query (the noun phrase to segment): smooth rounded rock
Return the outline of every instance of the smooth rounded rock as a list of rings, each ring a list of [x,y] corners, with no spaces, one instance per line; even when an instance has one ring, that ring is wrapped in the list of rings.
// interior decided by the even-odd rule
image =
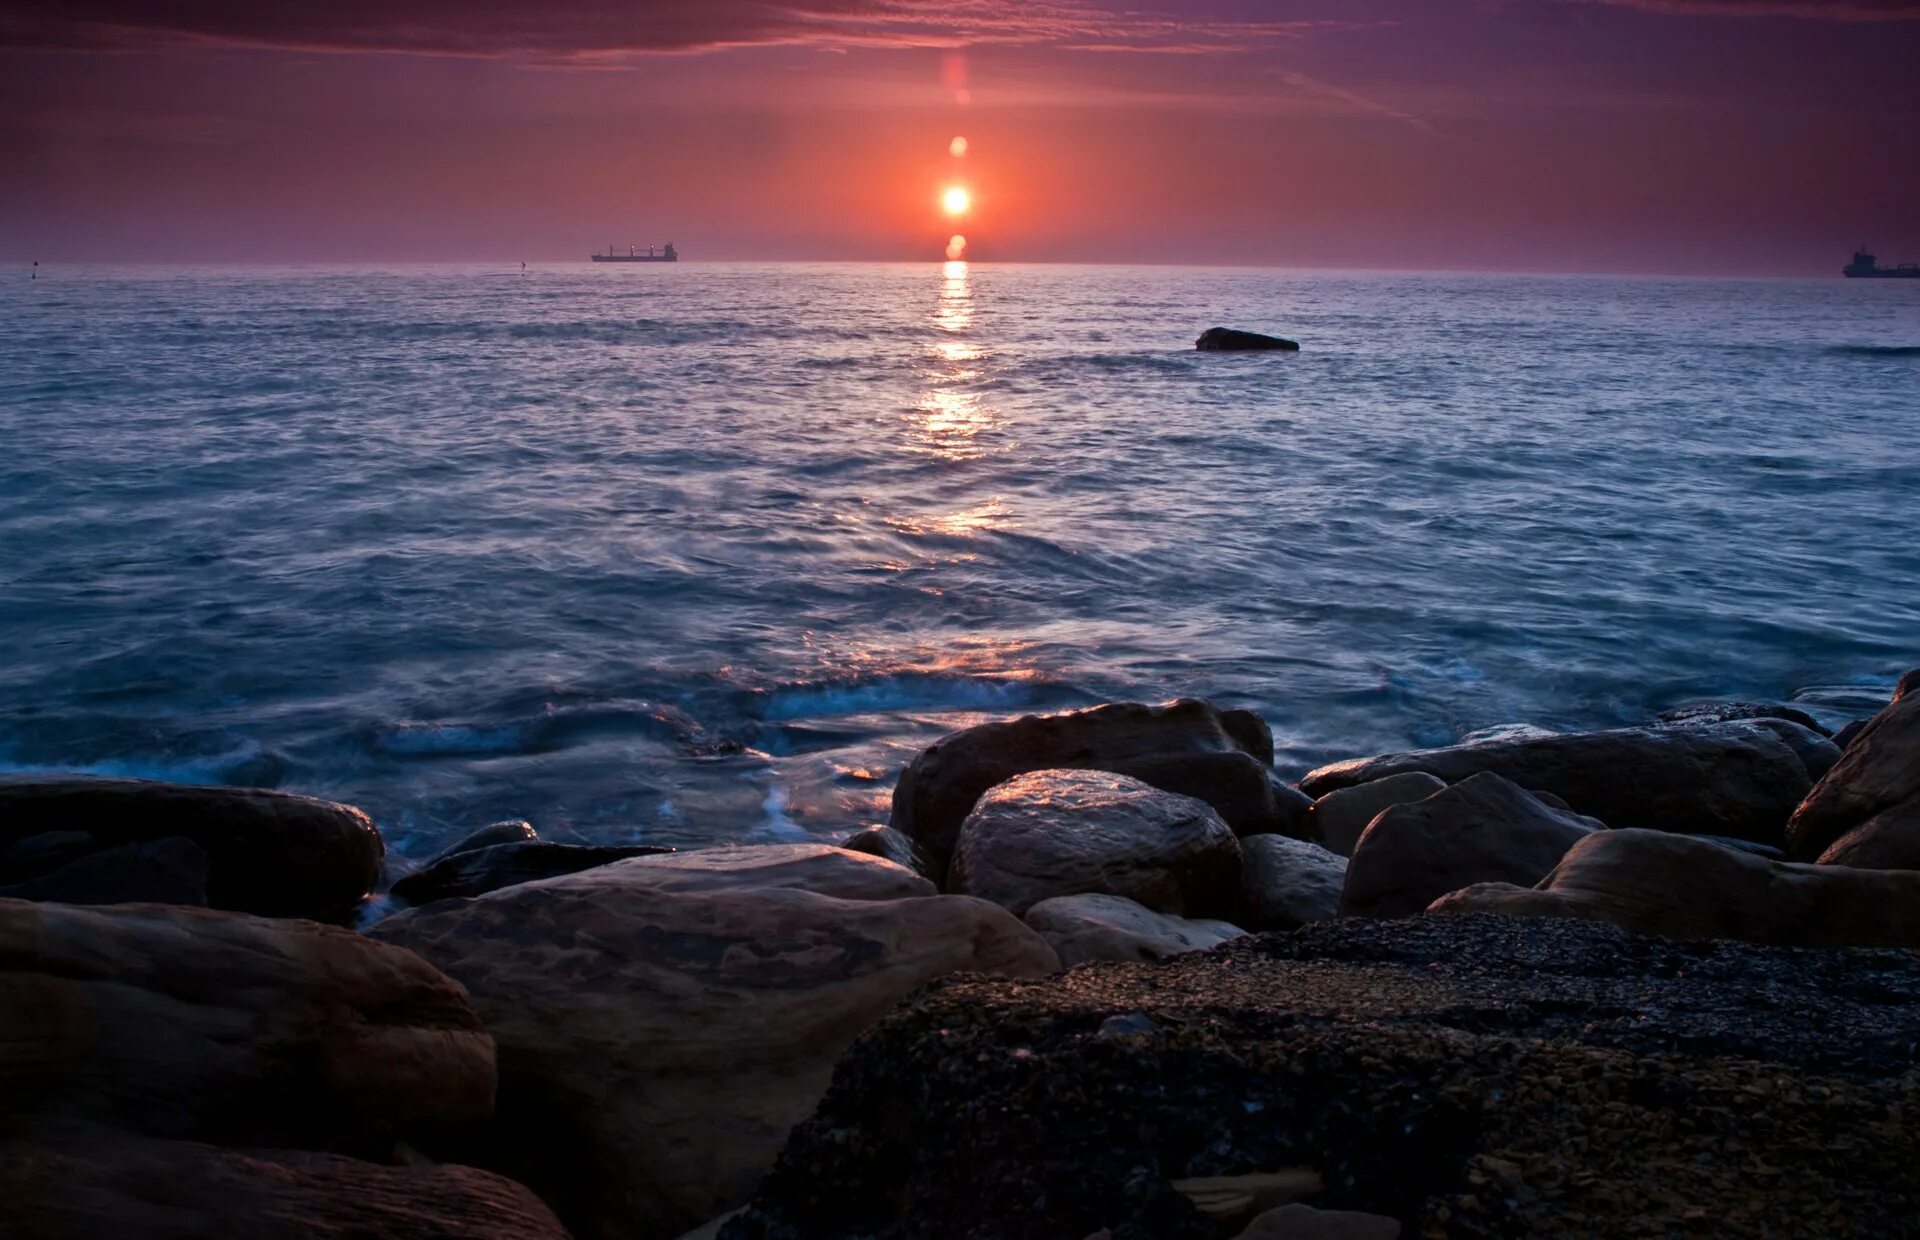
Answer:
[[[202,787],[141,780],[75,777],[0,778],[0,846],[50,831],[86,831],[106,845],[151,841],[179,835],[196,843],[209,858],[208,902],[216,907],[271,916],[339,920],[347,916],[379,879],[386,849],[368,815],[352,807],[285,793],[246,788]]]
[[[568,874],[628,859],[674,853],[672,848],[649,846],[612,846],[563,844],[537,840],[525,840],[461,849],[392,883],[391,894],[416,906],[447,898],[470,898],[513,885]]]
[[[998,906],[959,896],[875,897],[881,885],[926,889],[925,880],[883,860],[824,846],[795,846],[784,863],[768,849],[707,850],[634,860],[403,912],[372,927],[371,936],[415,951],[464,983],[500,1046],[499,1146],[484,1163],[532,1186],[584,1240],[644,1240],[677,1234],[744,1203],[790,1128],[812,1111],[845,1047],[913,988],[955,970],[1035,977],[1058,970],[1058,958],[1042,938]],[[730,886],[757,874],[790,884],[820,880],[868,898],[836,898],[796,886]]]
[[[727,845],[678,852],[621,863],[612,877],[629,889],[644,886],[660,892],[686,893],[747,888],[799,889],[847,900],[890,900],[938,894],[932,883],[910,869],[879,857],[824,844]]]
[[[1390,807],[1378,815],[1361,838],[1348,865],[1340,906],[1342,915],[1397,918],[1421,912],[1441,895],[1480,882],[1534,883],[1547,874],[1574,843],[1593,832],[1606,830],[1598,821],[1548,806],[1524,789],[1495,774],[1481,772],[1419,802]]]
[[[1316,844],[1275,834],[1241,838],[1243,893],[1240,921],[1253,930],[1289,930],[1308,923],[1338,916],[1348,863],[1346,859]]]
[[[1222,710],[1204,701],[1185,699],[1164,705],[1112,704],[1078,711],[983,724],[947,736],[920,753],[902,774],[892,800],[891,825],[910,836],[944,865],[956,844],[962,823],[986,790],[1025,772],[1049,769],[1104,770],[1133,777],[1162,790],[1198,798],[1210,804],[1237,834],[1297,834],[1308,801],[1276,792],[1285,787],[1272,777],[1273,744],[1267,724],[1249,710]]]
[[[1022,774],[990,790],[973,809],[961,831],[948,876],[948,890],[991,900],[1021,916],[1037,902],[1054,897],[1091,893],[1121,896],[1159,912],[1198,917],[1229,916],[1238,910],[1241,860],[1237,838],[1205,802],[1157,790],[1138,780],[1105,771],[1048,770]]]
[[[138,902],[203,907],[207,904],[208,860],[204,851],[191,841],[179,836],[155,841],[121,845],[88,853],[38,877],[0,888],[0,899],[21,899],[79,905],[99,905]]]
[[[1065,968],[1091,961],[1155,961],[1181,953],[1209,948],[1247,933],[1241,927],[1219,920],[1185,919],[1153,911],[1125,898],[1109,895],[1087,894],[1051,898],[1031,906],[1023,920],[1051,944]]]
[[[1798,806],[1787,828],[1789,857],[1801,860],[1818,858],[1829,863],[1887,868],[1887,862],[1920,864],[1920,693],[1902,691],[1860,731],[1841,757]]]
[[[1920,872],[1866,869],[1776,861],[1690,837],[1650,831],[1597,832],[1576,843],[1537,889],[1494,882],[1468,887],[1438,899],[1430,909],[1435,914],[1480,913],[1605,921],[1635,933],[1677,939],[1727,939],[1778,946],[1920,948]]]
[[[1222,327],[1214,327],[1205,330],[1196,341],[1196,349],[1200,351],[1299,351],[1300,345],[1293,340],[1247,331]]]
[[[1398,1220],[1383,1215],[1354,1211],[1322,1210],[1300,1203],[1291,1203],[1261,1214],[1238,1236],[1236,1240],[1397,1240],[1403,1230]]]
[[[1409,771],[1330,792],[1313,802],[1307,836],[1339,856],[1350,857],[1360,837],[1378,814],[1391,806],[1419,801],[1445,789],[1447,785],[1443,780],[1421,771]]]

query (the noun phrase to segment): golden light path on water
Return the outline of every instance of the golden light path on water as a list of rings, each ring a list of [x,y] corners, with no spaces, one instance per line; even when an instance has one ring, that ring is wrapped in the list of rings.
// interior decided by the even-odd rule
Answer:
[[[931,319],[939,335],[928,345],[924,392],[914,412],[919,450],[957,462],[977,459],[985,454],[978,437],[998,423],[998,416],[979,391],[972,389],[982,377],[981,365],[986,359],[986,351],[969,335],[976,315],[970,270],[965,261],[949,261],[943,264],[939,294]],[[998,509],[983,510],[975,528],[986,523]]]

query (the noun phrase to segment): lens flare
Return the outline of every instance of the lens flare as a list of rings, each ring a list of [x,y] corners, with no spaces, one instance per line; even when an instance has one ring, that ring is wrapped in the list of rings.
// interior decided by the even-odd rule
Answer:
[[[946,249],[946,258],[950,261],[958,261],[963,260],[967,246],[967,239],[962,235],[956,234],[951,237]]]
[[[956,136],[951,141],[949,147],[950,155],[955,158],[962,158],[966,156],[969,148],[968,140],[963,136]]]
[[[971,208],[971,196],[967,189],[961,186],[953,186],[946,189],[942,197],[943,207],[947,214],[956,216],[964,214]]]

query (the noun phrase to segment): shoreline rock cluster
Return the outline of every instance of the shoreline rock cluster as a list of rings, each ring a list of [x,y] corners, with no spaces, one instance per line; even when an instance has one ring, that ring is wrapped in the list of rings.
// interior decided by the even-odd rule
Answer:
[[[669,850],[551,844],[523,822],[487,826],[391,886],[399,911],[358,932],[345,928],[381,874],[385,846],[359,810],[286,794],[73,777],[0,780],[0,1232],[48,1240],[95,1235],[553,1238],[927,1236],[1203,1237],[1574,1234],[1920,1234],[1912,1117],[1920,1099],[1920,671],[1871,719],[1833,739],[1792,708],[1733,703],[1601,733],[1508,732],[1469,744],[1334,763],[1288,783],[1259,716],[1188,699],[983,723],[929,746],[901,773],[889,820],[843,842]]]

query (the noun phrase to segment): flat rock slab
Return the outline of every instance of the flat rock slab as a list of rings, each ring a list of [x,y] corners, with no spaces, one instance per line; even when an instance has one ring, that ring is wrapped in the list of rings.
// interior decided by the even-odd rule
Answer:
[[[0,1235],[20,1240],[381,1240],[568,1240],[566,1230],[529,1190],[500,1176],[452,1165],[385,1166],[329,1154],[284,1150],[232,1150],[188,1142],[92,1135],[51,1147],[19,1142],[0,1146]]]
[[[1920,1230],[1920,1128],[1910,1123],[1920,1092],[1911,1046],[1920,1021],[1920,958],[1909,952],[1782,949],[1638,939],[1607,925],[1481,917],[1319,923],[1289,935],[1254,936],[1158,965],[1089,965],[1041,983],[956,979],[929,989],[862,1040],[843,1061],[815,1118],[797,1130],[748,1212],[721,1232],[725,1240],[1087,1236],[1107,1228],[1115,1240],[1217,1240],[1223,1233],[1172,1186],[1178,1180],[1311,1167],[1327,1187],[1305,1204],[1396,1218],[1409,1236],[1671,1235],[1884,1237]]]
[[[78,777],[0,779],[0,850],[26,838],[51,832],[88,832],[105,846],[184,837],[205,851],[208,866],[207,901],[214,907],[270,916],[341,920],[369,893],[379,876],[386,849],[368,815],[355,808],[312,798],[259,789],[203,787],[151,781]]]

